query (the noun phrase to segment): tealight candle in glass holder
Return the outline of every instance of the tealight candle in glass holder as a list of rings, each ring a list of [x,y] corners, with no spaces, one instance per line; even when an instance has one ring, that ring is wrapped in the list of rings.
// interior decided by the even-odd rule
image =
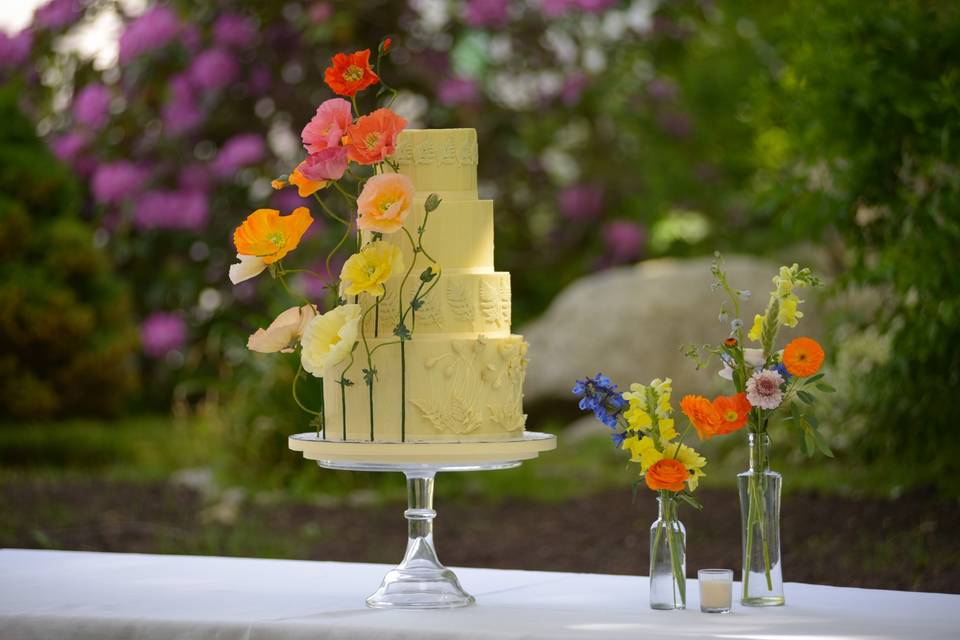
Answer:
[[[733,571],[728,569],[700,569],[698,573],[698,577],[700,596],[700,610],[705,613],[729,613],[732,606],[732,593]]]

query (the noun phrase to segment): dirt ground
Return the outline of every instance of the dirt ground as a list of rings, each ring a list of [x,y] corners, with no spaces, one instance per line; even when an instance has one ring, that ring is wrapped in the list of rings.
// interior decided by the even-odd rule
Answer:
[[[406,536],[401,504],[370,506],[322,506],[240,497],[213,501],[186,487],[161,483],[143,484],[86,479],[7,479],[0,486],[0,546],[132,552],[212,554],[394,563],[401,558]],[[960,593],[960,507],[926,495],[908,495],[892,501],[809,495],[788,495],[783,507],[782,542],[785,580],[848,586]],[[438,505],[435,539],[442,560],[448,565],[646,575],[650,525],[655,516],[654,499],[644,494],[632,505],[629,491],[612,491],[562,503],[450,501]],[[737,567],[740,555],[738,504],[733,491],[703,491],[700,496],[709,507],[700,513],[685,507],[680,514],[688,532],[688,576],[703,567]]]

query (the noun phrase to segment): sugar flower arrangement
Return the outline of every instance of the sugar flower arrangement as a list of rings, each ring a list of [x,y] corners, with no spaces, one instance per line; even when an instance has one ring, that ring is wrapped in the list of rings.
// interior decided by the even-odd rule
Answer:
[[[313,415],[318,435],[327,436],[323,405],[330,400],[322,397],[318,409],[307,408],[301,401],[296,388],[304,372],[320,378],[333,368],[341,366],[339,377],[343,439],[347,432],[345,388],[356,383],[346,377],[360,350],[365,362],[363,380],[369,390],[370,416],[370,441],[375,439],[373,387],[378,376],[373,354],[381,348],[399,346],[402,365],[404,361],[405,344],[412,336],[417,311],[440,279],[440,266],[424,248],[423,237],[431,214],[441,202],[434,193],[425,199],[423,218],[415,236],[403,225],[413,208],[414,186],[391,159],[406,121],[389,108],[398,92],[385,84],[380,74],[381,61],[390,54],[391,39],[381,41],[374,66],[370,64],[371,50],[336,54],[324,74],[325,83],[340,97],[325,100],[301,132],[306,157],[289,174],[280,176],[272,182],[273,189],[296,188],[300,197],[313,197],[325,215],[344,227],[341,237],[324,262],[333,307],[324,313],[309,299],[281,313],[267,328],[258,329],[248,340],[248,349],[263,353],[299,351],[300,365],[293,382],[292,397],[303,410]],[[308,269],[288,268],[283,261],[298,245],[313,221],[308,207],[298,207],[287,216],[274,209],[257,209],[233,233],[238,262],[230,267],[229,278],[235,285],[267,271],[291,295],[298,298],[285,281],[290,274],[305,273],[324,279]],[[404,290],[422,255],[427,264],[418,277],[412,298],[402,307],[398,323],[391,330],[396,339],[370,346],[366,325],[367,315],[374,314],[373,338],[381,337],[379,310],[391,277],[401,274],[398,299],[404,302]],[[359,109],[358,94],[380,84],[376,97],[388,95],[387,104],[364,115]],[[356,231],[356,252],[345,260],[337,279],[330,268],[333,256],[346,245]],[[410,246],[411,263],[406,266],[400,246],[383,238],[402,232]],[[320,194],[324,193],[342,200],[350,214],[346,218],[336,213]],[[401,378],[401,439],[405,439],[405,369]],[[364,311],[361,296],[374,300]]]
[[[721,396],[711,401],[701,396],[686,396],[681,402],[681,408],[703,439],[726,434],[745,425],[754,438],[765,438],[770,426],[779,420],[798,434],[801,450],[810,457],[818,450],[828,457],[833,455],[828,443],[818,429],[818,420],[807,410],[817,401],[812,389],[827,393],[835,392],[834,388],[823,381],[824,374],[819,372],[825,356],[824,349],[810,337],[798,337],[789,341],[783,349],[777,349],[777,340],[783,328],[796,328],[803,314],[798,308],[803,301],[798,295],[804,288],[820,286],[819,279],[807,268],[782,266],[772,280],[774,286],[763,314],[756,314],[748,331],[744,331],[740,303],[750,298],[750,291],[736,289],[730,284],[720,255],[716,254],[712,267],[713,288],[726,294],[720,313],[720,322],[729,323],[730,332],[722,343],[686,347],[687,355],[696,360],[698,369],[708,365],[717,356],[722,364],[719,375],[732,383],[736,392],[734,396]],[[768,590],[773,588],[767,530],[772,525],[767,513],[766,487],[760,473],[750,473],[747,482],[746,538],[744,553],[743,592],[747,598],[754,544],[760,543],[764,565],[763,570]],[[757,471],[768,468],[765,446],[755,446]]]
[[[673,382],[669,379],[655,379],[648,385],[633,383],[628,392],[620,393],[616,385],[606,376],[598,374],[594,377],[576,381],[572,392],[579,397],[579,408],[592,412],[597,419],[612,430],[613,445],[630,453],[630,462],[638,464],[640,477],[649,489],[657,492],[660,499],[663,517],[658,521],[651,552],[651,576],[657,563],[661,539],[665,537],[670,555],[674,586],[682,600],[685,604],[684,541],[678,531],[678,503],[682,501],[698,509],[702,507],[692,494],[697,487],[707,460],[693,448],[682,443],[690,424],[680,434],[676,429],[671,400]]]

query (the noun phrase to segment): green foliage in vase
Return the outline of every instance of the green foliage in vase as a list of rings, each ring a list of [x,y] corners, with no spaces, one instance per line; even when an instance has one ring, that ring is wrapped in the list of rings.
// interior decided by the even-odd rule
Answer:
[[[33,132],[33,125],[19,112],[13,91],[0,92],[0,251],[0,367],[0,417],[32,420],[52,417],[112,413],[122,408],[138,381],[130,360],[137,342],[126,291],[113,272],[108,256],[94,246],[93,231],[79,218],[79,188],[68,169],[59,163]]]

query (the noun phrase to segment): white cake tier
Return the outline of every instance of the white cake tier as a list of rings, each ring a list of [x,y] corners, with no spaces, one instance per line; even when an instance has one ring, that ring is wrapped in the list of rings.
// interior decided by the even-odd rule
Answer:
[[[392,158],[401,172],[411,178],[417,193],[425,195],[434,192],[449,201],[477,200],[477,176],[478,154],[476,130],[470,129],[410,130],[402,131],[398,136],[396,150]]]
[[[527,346],[521,336],[458,338],[435,334],[424,336],[415,334],[414,339],[406,342],[402,359],[399,344],[386,344],[397,339],[367,339],[370,349],[381,347],[372,355],[377,376],[373,386],[373,433],[371,438],[370,394],[362,373],[367,367],[364,345],[360,344],[354,352],[354,363],[344,371],[346,363],[330,368],[324,375],[325,419],[327,438],[379,442],[401,441],[402,367],[406,368],[405,441],[463,441],[517,438],[523,431],[525,423],[522,402]],[[344,386],[339,383],[341,373],[354,384]]]
[[[430,213],[423,239],[423,246],[426,252],[441,265],[444,270],[469,269],[480,272],[492,272],[494,268],[493,202],[489,200],[455,201],[444,200],[437,209]],[[429,194],[419,192],[404,226],[415,241],[425,215],[424,202]],[[383,236],[383,239],[400,247],[404,254],[405,265],[409,266],[413,254],[408,236],[401,231]],[[429,263],[422,255],[418,260],[417,276]],[[372,236],[364,231],[362,240],[365,244]]]
[[[510,274],[506,272],[480,273],[444,269],[434,287],[425,294],[430,284],[425,285],[422,294],[423,306],[414,313],[408,311],[404,323],[417,336],[428,334],[460,334],[472,338],[479,334],[495,337],[510,336],[511,318],[511,301]],[[365,317],[365,329],[368,336],[390,337],[398,323],[401,308],[398,302],[399,287],[402,277],[397,276],[386,283],[386,294],[380,303],[378,311],[370,311]],[[406,311],[421,282],[418,277],[420,270],[414,269],[404,287],[402,309]],[[358,300],[365,311],[374,305],[374,299],[364,294]]]

